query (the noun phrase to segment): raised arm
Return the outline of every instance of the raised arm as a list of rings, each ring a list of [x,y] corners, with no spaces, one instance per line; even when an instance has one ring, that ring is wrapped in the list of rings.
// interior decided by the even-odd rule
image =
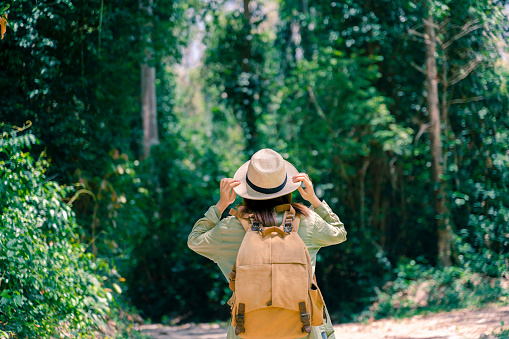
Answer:
[[[219,259],[222,240],[221,228],[216,226],[220,221],[222,213],[235,199],[236,195],[232,188],[240,184],[235,180],[226,178],[221,180],[220,189],[220,198],[217,204],[209,208],[204,217],[198,220],[194,225],[188,237],[188,245],[190,249],[216,262]]]
[[[345,241],[347,233],[343,224],[335,213],[331,209],[325,201],[320,201],[316,195],[313,185],[309,177],[306,173],[300,173],[292,178],[294,182],[303,182],[306,188],[300,187],[298,189],[303,198],[312,204],[314,212],[311,220],[314,227],[314,230],[312,236],[314,246],[321,247],[337,244]]]
[[[343,224],[338,217],[332,210],[324,200],[318,207],[314,209],[315,214],[314,227],[313,237],[312,237],[314,245],[318,247],[323,247],[341,243],[345,241],[347,233]]]

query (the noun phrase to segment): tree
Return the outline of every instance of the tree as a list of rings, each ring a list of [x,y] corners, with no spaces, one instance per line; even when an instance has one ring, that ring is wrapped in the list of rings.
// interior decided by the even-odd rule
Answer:
[[[230,113],[218,112],[213,120],[219,121],[224,120],[225,115],[232,114],[237,120],[244,132],[245,148],[248,156],[257,151],[262,141],[259,136],[259,125],[270,101],[267,92],[271,71],[268,67],[266,57],[266,48],[269,41],[267,34],[258,27],[263,21],[264,15],[263,8],[260,4],[246,0],[243,4],[243,12],[236,9],[228,13],[221,13],[214,17],[212,32],[205,41],[209,45],[207,51],[204,71],[210,84],[221,90],[221,99]]]
[[[481,64],[482,58],[478,53],[473,53],[473,57],[459,68],[451,70],[449,66],[451,62],[449,52],[451,44],[484,26],[479,23],[479,19],[469,19],[457,28],[451,23],[452,18],[442,16],[440,23],[435,23],[436,9],[431,2],[428,6],[428,16],[423,19],[424,34],[420,34],[414,29],[408,30],[412,35],[424,38],[426,59],[425,69],[421,69],[415,64],[416,68],[424,73],[426,77],[427,99],[428,110],[430,114],[430,123],[421,125],[417,138],[425,131],[430,129],[431,144],[432,174],[435,204],[434,209],[436,214],[438,246],[438,255],[440,263],[444,266],[450,266],[452,262],[451,254],[453,237],[453,232],[451,223],[447,189],[447,182],[444,170],[448,165],[447,156],[448,152],[443,152],[444,146],[450,143],[444,139],[454,138],[454,134],[449,129],[449,110],[451,105],[466,103],[482,100],[483,96],[459,99],[450,99],[452,87],[469,76]],[[440,60],[442,69],[438,75],[437,64]],[[438,91],[438,81],[441,86],[441,96]],[[437,45],[441,50],[438,54]]]
[[[448,266],[452,265],[451,256],[452,229],[449,222],[449,212],[446,206],[446,194],[444,190],[443,176],[444,172],[443,167],[442,138],[442,130],[439,106],[438,83],[438,78],[435,55],[436,55],[436,43],[434,19],[429,8],[430,14],[424,20],[425,48],[426,80],[427,97],[428,110],[430,114],[431,142],[432,179],[435,203],[434,207],[436,215],[437,228],[438,232],[438,255],[440,263],[444,266]]]
[[[149,0],[147,4],[140,0],[139,4],[140,10],[146,12],[146,18],[148,21],[143,24],[145,33],[142,39],[145,43],[143,60],[141,63],[141,112],[143,124],[143,157],[147,158],[150,154],[151,147],[159,143],[157,121],[156,81],[156,70],[154,64],[154,56],[153,47],[151,43],[153,34],[151,31],[154,25],[153,6],[153,0]]]

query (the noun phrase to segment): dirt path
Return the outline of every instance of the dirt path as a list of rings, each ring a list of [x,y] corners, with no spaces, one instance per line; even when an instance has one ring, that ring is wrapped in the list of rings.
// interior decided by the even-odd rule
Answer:
[[[501,322],[505,324],[502,328],[509,329],[509,306],[475,310],[462,310],[440,313],[427,316],[415,316],[411,318],[397,320],[389,319],[378,320],[368,324],[354,323],[335,325],[337,339],[449,339],[467,339],[492,338],[492,332],[499,333],[502,327]],[[216,324],[188,324],[180,326],[164,326],[158,324],[154,325],[142,325],[142,331],[156,339],[188,339],[192,338],[201,339],[217,339],[226,337],[226,329]]]

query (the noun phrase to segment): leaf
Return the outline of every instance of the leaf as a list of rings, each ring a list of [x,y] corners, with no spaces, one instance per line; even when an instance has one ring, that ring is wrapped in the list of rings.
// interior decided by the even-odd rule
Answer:
[[[114,283],[112,285],[116,292],[120,294],[122,293],[122,289],[121,288],[118,284]]]
[[[11,291],[7,289],[3,291],[2,292],[0,295],[0,297],[8,299],[12,299],[12,298],[9,293]]]
[[[1,17],[0,18],[0,23],[1,35],[1,39],[3,39],[6,32],[7,18],[7,14],[5,14]]]
[[[23,296],[21,295],[15,295],[13,299],[15,304],[19,307],[20,307],[25,303],[23,302],[27,299]]]

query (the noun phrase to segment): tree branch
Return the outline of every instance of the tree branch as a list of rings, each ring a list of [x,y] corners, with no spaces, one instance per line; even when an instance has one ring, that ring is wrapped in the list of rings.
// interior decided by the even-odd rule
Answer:
[[[413,67],[420,72],[424,74],[426,74],[426,72],[424,68],[418,65],[413,61],[409,64]]]
[[[446,49],[455,41],[463,37],[471,32],[483,27],[483,24],[473,25],[478,22],[478,20],[474,20],[468,22],[462,27],[460,32],[454,36],[449,40],[443,44],[442,49]]]
[[[438,25],[438,30],[441,32],[446,32],[447,30],[444,31],[444,27],[446,27],[446,25],[450,23],[451,19],[447,18],[449,19],[445,19],[441,21]]]
[[[415,137],[414,144],[417,144],[418,141],[424,132],[432,126],[431,122],[429,123],[423,123],[417,116],[413,116],[412,118],[412,122],[417,125],[419,126],[419,130],[416,135]]]
[[[425,19],[423,19],[423,21],[424,23],[429,25],[436,29],[439,29],[439,26],[435,23],[434,23],[432,19],[431,23],[429,20]]]
[[[408,29],[408,31],[410,35],[421,37],[422,39],[426,39],[426,36],[422,33],[419,32],[412,28]]]
[[[317,111],[318,114],[322,119],[327,121],[327,119],[317,100],[311,87],[312,86],[307,86],[307,91],[310,98]]]
[[[467,64],[461,67],[458,72],[457,72],[452,76],[450,82],[449,80],[449,85],[451,86],[466,78],[480,63],[482,61],[482,57],[478,55]]]
[[[418,133],[416,135],[414,142],[414,144],[417,144],[418,141],[424,132],[426,132],[427,129],[431,127],[432,124],[430,123],[421,123],[420,126]]]
[[[451,100],[449,101],[449,105],[455,104],[459,104],[473,102],[477,101],[484,100],[484,97],[482,96],[475,96],[477,97],[473,97],[464,99],[457,99]]]

